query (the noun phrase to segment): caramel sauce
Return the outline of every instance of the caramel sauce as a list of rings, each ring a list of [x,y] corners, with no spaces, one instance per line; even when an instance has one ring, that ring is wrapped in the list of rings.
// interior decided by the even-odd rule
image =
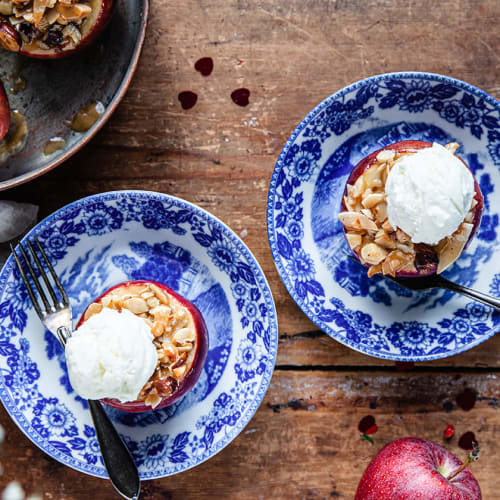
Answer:
[[[18,152],[24,147],[28,132],[28,127],[24,115],[17,111],[12,111],[11,116],[11,123],[6,136],[0,143],[0,162],[6,161],[9,157]]]
[[[104,111],[104,107],[103,104],[97,101],[81,108],[75,115],[72,120],[72,121],[67,124],[73,131],[78,132],[85,132],[89,130],[97,121]]]
[[[65,145],[66,147],[66,142],[64,138],[58,137],[52,137],[45,145],[43,151],[44,155],[48,156],[54,153],[59,150],[64,149]]]
[[[12,93],[16,94],[26,89],[26,81],[24,77],[20,75],[16,75],[10,90],[11,90]]]

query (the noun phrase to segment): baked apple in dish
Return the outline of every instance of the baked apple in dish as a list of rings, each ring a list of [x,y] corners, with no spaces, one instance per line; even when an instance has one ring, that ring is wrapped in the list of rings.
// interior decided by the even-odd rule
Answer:
[[[103,403],[126,412],[140,412],[166,407],[177,401],[193,387],[200,376],[208,350],[208,337],[205,323],[198,309],[190,302],[163,284],[150,281],[129,281],[113,287],[90,304],[82,316],[74,333],[66,344],[66,356],[70,380],[73,387],[80,396],[87,399],[101,399]]]
[[[91,44],[104,29],[110,19],[112,13],[114,0],[0,0],[0,44],[4,49],[34,58],[55,59],[68,56],[77,52]]]
[[[368,277],[378,273],[402,277],[417,277],[440,273],[449,267],[462,253],[473,237],[479,225],[484,205],[481,191],[471,171],[463,160],[455,154],[458,144],[451,143],[444,146],[422,141],[402,141],[385,147],[367,156],[354,167],[347,181],[339,216],[348,243],[355,256],[368,270]]]

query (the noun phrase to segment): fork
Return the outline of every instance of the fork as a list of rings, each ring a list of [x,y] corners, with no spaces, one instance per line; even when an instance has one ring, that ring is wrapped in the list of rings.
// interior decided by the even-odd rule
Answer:
[[[437,274],[427,276],[410,278],[398,278],[387,275],[382,276],[404,288],[414,291],[423,291],[438,288],[449,290],[460,294],[491,307],[498,312],[500,312],[500,299],[479,291],[457,284]],[[360,265],[362,264],[359,261],[351,256],[347,257]]]
[[[72,309],[66,293],[39,240],[35,237],[36,246],[60,295],[59,299],[56,292],[32,243],[26,238],[27,251],[20,241],[18,245],[22,258],[20,258],[12,244],[10,245],[12,253],[34,308],[44,326],[57,337],[63,349],[68,339],[72,336]],[[140,492],[140,481],[137,467],[128,449],[122,440],[99,401],[95,400],[87,400],[105,466],[113,486],[122,497],[131,500],[138,500]],[[28,252],[31,256],[50,296],[51,302],[37,276]],[[35,288],[33,288],[21,262],[24,262]]]

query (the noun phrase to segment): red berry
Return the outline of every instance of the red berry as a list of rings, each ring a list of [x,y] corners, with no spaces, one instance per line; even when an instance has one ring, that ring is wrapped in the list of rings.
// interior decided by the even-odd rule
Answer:
[[[377,432],[378,428],[379,427],[375,424],[374,424],[365,431],[364,434],[368,435],[375,434]]]
[[[453,437],[454,433],[454,426],[452,425],[448,425],[445,430],[444,433],[445,440],[446,439],[450,439]]]

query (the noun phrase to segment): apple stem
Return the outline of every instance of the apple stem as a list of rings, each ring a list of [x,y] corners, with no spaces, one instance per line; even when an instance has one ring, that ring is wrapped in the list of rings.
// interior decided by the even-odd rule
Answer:
[[[479,458],[480,452],[480,448],[478,443],[477,442],[473,442],[473,449],[469,454],[465,462],[457,469],[446,477],[447,480],[450,481],[455,477],[462,471],[472,462],[477,461]]]

